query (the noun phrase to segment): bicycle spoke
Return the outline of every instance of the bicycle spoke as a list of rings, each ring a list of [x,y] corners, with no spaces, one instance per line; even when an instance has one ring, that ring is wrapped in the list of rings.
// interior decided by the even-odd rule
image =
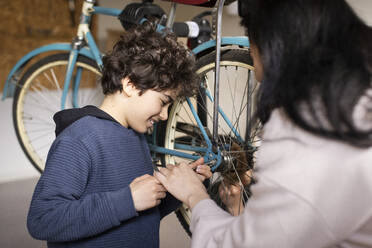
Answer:
[[[227,75],[227,79],[229,91],[230,93],[231,99],[235,99],[236,95],[236,91],[235,91],[237,84],[235,83],[234,86],[234,91],[232,90],[231,85],[229,78],[229,75]],[[231,112],[231,118],[230,116],[231,121],[235,116],[235,118],[237,117],[236,114],[236,110],[234,102],[233,101],[232,108],[233,108]],[[236,72],[238,69],[238,67],[235,67]],[[234,73],[234,74],[237,78],[237,73]],[[225,69],[226,71],[226,67],[225,65]],[[235,77],[235,80],[235,81],[236,82],[236,79]],[[240,131],[239,128],[238,131]]]
[[[52,111],[54,110],[50,108],[48,107],[50,106],[56,105],[55,104],[55,102],[49,100],[47,96],[44,95],[41,91],[37,90],[36,89],[36,93],[43,101],[44,99],[43,105],[46,106],[44,105],[49,106],[45,108],[47,108],[51,110]],[[30,95],[28,96],[34,99],[34,100],[38,102],[35,97],[36,97],[36,96]],[[33,86],[32,85],[31,89],[34,90],[37,88]]]
[[[42,59],[29,68],[20,81],[21,89],[17,93],[15,97],[16,108],[15,115],[15,119],[17,136],[26,153],[35,167],[41,172],[44,168],[44,164],[46,159],[47,153],[55,135],[55,126],[52,116],[61,109],[61,100],[63,89],[64,79],[69,58],[69,54],[65,53],[63,54],[56,54],[48,56]],[[95,84],[90,83],[99,77],[99,72],[94,61],[83,56],[77,59],[77,66],[83,70],[81,80],[90,80],[86,83],[93,86],[87,88],[89,92],[84,92],[84,88],[80,88],[77,93],[78,99],[91,99],[95,102],[86,102],[81,104],[88,105],[95,105],[96,99],[92,99],[96,96]],[[72,91],[69,89],[66,96],[66,108],[71,107],[72,101]],[[87,93],[93,93],[89,97],[82,98],[81,95]]]
[[[54,112],[55,113],[57,108],[53,109],[47,106],[45,106],[45,104],[36,103],[28,101],[27,104],[27,109],[30,109],[30,111],[33,111],[32,108],[37,109],[38,109],[38,111],[42,110],[43,112],[47,112],[51,114],[51,116]],[[29,114],[32,115],[34,115],[34,113]]]
[[[58,92],[62,92],[61,87],[60,89],[60,84],[55,74],[54,69],[51,69],[51,75],[52,73],[53,80],[52,80],[56,86]]]
[[[250,196],[250,185],[253,180],[252,171],[255,161],[256,146],[260,144],[260,140],[257,136],[260,125],[252,122],[252,116],[255,110],[254,102],[257,91],[257,82],[253,81],[250,72],[253,68],[243,63],[238,63],[234,60],[221,62],[220,79],[220,91],[223,95],[219,99],[217,136],[216,140],[212,140],[213,148],[219,151],[221,158],[219,165],[215,169],[212,176],[206,184],[208,195],[220,206],[234,215],[238,215],[243,211],[246,202]],[[175,144],[186,145],[182,149],[188,150],[187,146],[199,147],[206,147],[205,137],[197,129],[197,123],[187,103],[178,102],[174,106],[167,126],[169,135],[164,143],[167,148],[173,149]],[[196,110],[209,139],[212,139],[211,131],[213,126],[214,92],[214,57],[208,55],[208,64],[200,63],[198,72],[202,81],[197,97],[193,98],[191,102]],[[239,51],[239,56],[244,61],[249,56],[247,51]],[[167,156],[171,161],[176,163],[183,160],[173,156]],[[190,212],[184,208],[179,211],[185,216],[190,216]],[[232,199],[228,194],[229,190],[233,190],[235,195]],[[204,152],[196,152],[200,156],[204,156]],[[224,52],[223,56],[228,55]],[[172,129],[169,127],[177,127]]]

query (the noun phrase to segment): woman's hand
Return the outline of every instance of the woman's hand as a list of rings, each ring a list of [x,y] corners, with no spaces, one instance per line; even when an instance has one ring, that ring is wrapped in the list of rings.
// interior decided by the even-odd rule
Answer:
[[[209,179],[212,175],[211,169],[210,166],[203,164],[204,162],[204,158],[199,158],[199,159],[195,161],[192,163],[188,164],[190,167],[191,168],[197,172],[198,176],[202,183],[205,179]]]
[[[226,207],[226,209],[231,215],[235,216],[239,215],[244,211],[243,196],[243,190],[242,186],[227,184],[223,181],[222,182],[219,186],[219,197]]]
[[[205,188],[201,181],[210,174],[203,169],[203,175],[202,173],[198,175],[193,169],[202,163],[202,160],[198,160],[192,164],[181,163],[176,166],[174,165],[167,165],[167,168],[160,167],[159,170],[161,172],[155,172],[154,175],[163,185],[171,194],[184,203],[191,209],[200,201],[209,197]]]

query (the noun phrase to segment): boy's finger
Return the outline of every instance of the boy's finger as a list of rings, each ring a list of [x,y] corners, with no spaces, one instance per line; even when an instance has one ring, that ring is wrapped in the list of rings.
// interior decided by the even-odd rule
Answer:
[[[132,182],[137,181],[135,182],[143,180],[151,176],[147,174],[145,174],[143,175],[138,177],[133,180],[134,181]]]
[[[162,199],[166,197],[166,193],[164,192],[158,192],[157,197],[158,199]]]
[[[155,191],[162,192],[166,192],[167,191],[165,187],[161,184],[160,180],[158,180],[159,184],[157,185],[155,189],[157,190]]]

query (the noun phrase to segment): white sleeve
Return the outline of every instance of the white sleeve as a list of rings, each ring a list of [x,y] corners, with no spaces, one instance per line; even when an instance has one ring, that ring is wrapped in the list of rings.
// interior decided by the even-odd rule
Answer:
[[[223,248],[236,247],[264,247],[268,248],[277,247],[289,248],[324,247],[335,242],[335,240],[325,222],[315,210],[308,204],[297,196],[279,187],[268,180],[261,178],[260,183],[255,186],[255,194],[260,197],[252,197],[249,201],[243,214],[238,217],[233,217],[221,209],[211,200],[205,200],[197,204],[194,208],[192,214],[191,230],[193,234],[192,239],[192,248],[215,248],[219,247]]]
[[[365,248],[371,246],[370,231],[372,227],[372,169],[372,148],[366,149],[359,149],[340,142],[321,138],[303,131],[284,119],[277,111],[272,114],[270,121],[265,126],[264,141],[260,147],[258,154],[255,176],[258,182],[252,186],[252,196],[248,201],[243,214],[238,217],[232,217],[221,209],[211,200],[203,200],[192,209],[191,229],[193,234],[192,243],[192,248],[228,248],[232,247],[263,248],[314,248],[335,246],[343,243],[347,247],[356,247],[349,244],[363,244]]]

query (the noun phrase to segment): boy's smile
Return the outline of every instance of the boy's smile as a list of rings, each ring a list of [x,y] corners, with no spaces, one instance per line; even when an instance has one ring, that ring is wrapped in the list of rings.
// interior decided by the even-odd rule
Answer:
[[[157,123],[155,122],[163,121],[168,119],[168,110],[169,106],[173,103],[177,96],[176,95],[175,91],[165,90],[167,91],[159,91],[161,92],[155,91],[155,93],[161,94],[158,96],[160,100],[158,103],[160,102],[160,107],[161,109],[158,115],[153,118],[150,119],[152,124]]]
[[[126,119],[129,127],[140,133],[144,133],[156,123],[160,121],[167,120],[168,116],[168,109],[169,107],[176,97],[175,91],[169,90],[163,91],[147,90],[141,95],[137,94],[133,96],[129,99],[130,105],[133,107],[127,113],[127,117]]]
[[[168,116],[168,109],[169,107],[177,97],[177,90],[168,90],[158,91],[150,89],[143,92],[143,93],[132,84],[129,79],[126,78],[122,80],[123,86],[123,91],[109,96],[106,96],[100,108],[108,113],[125,127],[130,128],[140,133],[145,133],[156,123],[163,120],[167,120]]]

